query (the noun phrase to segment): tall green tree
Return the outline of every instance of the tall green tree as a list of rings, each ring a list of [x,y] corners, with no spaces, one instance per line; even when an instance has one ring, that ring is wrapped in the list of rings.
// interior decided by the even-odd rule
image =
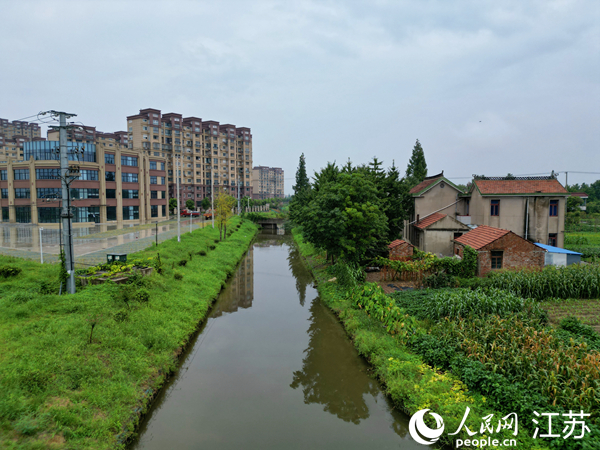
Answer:
[[[412,154],[407,167],[406,174],[406,178],[411,188],[415,186],[421,182],[426,178],[427,174],[427,166],[423,149],[418,139],[417,138],[415,145],[413,149]]]
[[[211,200],[209,197],[205,197],[202,201],[202,205],[201,203],[202,209],[206,211],[206,210],[210,209],[211,205]]]
[[[309,203],[312,195],[312,191],[309,179],[306,172],[306,164],[304,154],[300,155],[299,165],[296,174],[296,183],[293,187],[294,195],[289,205],[289,215],[291,222],[302,225],[305,215],[304,216],[305,210]]]
[[[387,218],[381,208],[381,204],[376,186],[360,172],[350,174],[344,173],[338,174],[335,181],[324,183],[314,197],[307,209],[304,224],[304,234],[308,241],[317,247],[326,251],[329,257],[333,260],[340,257],[349,262],[358,262],[365,258],[369,249],[377,245],[381,236],[387,235]]]
[[[411,199],[409,193],[409,188],[405,180],[401,176],[393,161],[392,165],[388,170],[383,181],[383,196],[382,200],[384,205],[384,211],[388,220],[388,228],[387,243],[401,237],[404,225],[404,220],[408,218],[408,212],[406,205]]]
[[[195,208],[195,203],[193,199],[187,199],[185,204],[187,209],[192,210]]]

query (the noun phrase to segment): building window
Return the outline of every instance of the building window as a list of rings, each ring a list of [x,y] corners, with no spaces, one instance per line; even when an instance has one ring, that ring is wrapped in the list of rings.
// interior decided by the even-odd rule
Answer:
[[[124,206],[123,209],[123,220],[138,220],[139,218],[139,206]]]
[[[38,223],[60,223],[60,208],[54,207],[38,207]]]
[[[60,169],[56,168],[57,169],[36,169],[36,179],[40,180],[59,179],[60,177]]]
[[[158,205],[151,205],[151,217],[158,217]]]
[[[1,190],[1,194],[0,198],[8,198],[8,188],[2,188]]]
[[[548,239],[548,245],[553,246],[557,246],[557,234],[555,233],[550,233]]]
[[[107,221],[116,221],[117,219],[116,210],[116,206],[108,206],[106,207],[107,217]]]
[[[459,232],[454,232],[453,237],[453,239],[456,239],[460,237],[460,235],[461,237],[463,233]]]
[[[123,199],[135,199],[139,198],[139,190],[131,190],[123,189],[122,191],[122,195]]]
[[[157,184],[157,178],[159,177],[155,176],[150,176],[150,184]]]
[[[4,180],[3,181],[7,180],[7,170],[0,170],[0,180]]]
[[[107,171],[105,173],[105,180],[108,181],[115,181],[115,172]]]
[[[14,180],[29,180],[29,169],[15,169],[14,172]]]
[[[160,170],[163,171],[165,170],[165,164],[166,163],[162,162],[160,164]]]
[[[112,199],[116,198],[116,189],[106,189],[106,198],[108,199]]]
[[[73,210],[73,222],[88,222],[99,223],[100,219],[100,214],[99,207],[98,206],[94,207],[76,207],[72,208]]]
[[[99,181],[98,174],[98,170],[89,170],[85,169],[80,171],[80,175],[79,180],[95,181]]]
[[[39,199],[56,198],[62,198],[62,189],[60,188],[37,188],[37,196]]]
[[[99,189],[74,188],[70,189],[70,198],[74,200],[83,199],[88,199],[92,198],[96,199],[99,198]]]
[[[31,210],[30,206],[24,206],[20,207],[15,207],[16,221],[18,223],[30,223],[31,221]]]
[[[493,216],[499,216],[499,210],[500,200],[491,200],[491,210],[490,215]]]
[[[160,183],[161,185],[165,185],[165,177],[160,177],[161,182]]]
[[[166,205],[162,205],[162,216],[165,217],[166,217]]]
[[[501,269],[502,267],[503,251],[491,251],[491,269]]]
[[[105,164],[115,164],[115,155],[113,154],[105,154]]]
[[[158,191],[151,191],[151,199],[156,199],[160,198],[158,196]]]
[[[137,183],[138,181],[138,174],[136,173],[122,173],[122,182],[130,182]]]
[[[2,221],[6,222],[9,221],[9,208],[7,207],[2,207]]]
[[[121,156],[121,165],[128,166],[133,166],[137,167],[138,165],[138,158],[133,156]]]
[[[550,200],[549,211],[549,215],[552,217],[557,217],[558,215],[558,200]]]
[[[157,170],[157,162],[155,161],[150,161],[150,170]]]
[[[15,198],[18,199],[29,199],[30,197],[30,189],[28,188],[15,188]]]

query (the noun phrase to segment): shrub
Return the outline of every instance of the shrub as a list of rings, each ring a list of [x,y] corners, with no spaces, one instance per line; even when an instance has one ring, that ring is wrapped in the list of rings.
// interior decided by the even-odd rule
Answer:
[[[211,250],[215,250],[216,248],[216,246],[214,245],[210,245],[209,248]]]
[[[197,253],[201,256],[206,256],[207,252],[206,254],[206,251],[202,250]]]
[[[183,274],[180,274],[182,273],[176,271],[175,273],[174,271],[174,279],[177,280],[182,280],[183,278]]]
[[[339,260],[336,264],[330,267],[330,273],[335,276],[339,285],[348,288],[353,288],[358,284],[364,282],[367,277],[361,267],[356,264],[348,264],[343,261]]]
[[[214,242],[216,244],[218,244],[220,241],[217,239],[215,239]]]
[[[424,278],[423,281],[424,286],[429,288],[436,289],[450,287],[454,287],[456,283],[455,277],[447,274],[443,272],[439,272],[441,273],[434,274]]]
[[[186,265],[188,261],[185,259],[183,259],[178,262],[178,266],[182,266],[182,267]]]
[[[22,269],[18,267],[10,266],[6,265],[0,267],[0,276],[4,278],[14,277],[15,276],[19,275],[22,271]]]
[[[148,290],[146,289],[139,289],[139,290],[135,292],[134,297],[135,300],[141,303],[146,303],[148,302],[150,298],[150,294]]]

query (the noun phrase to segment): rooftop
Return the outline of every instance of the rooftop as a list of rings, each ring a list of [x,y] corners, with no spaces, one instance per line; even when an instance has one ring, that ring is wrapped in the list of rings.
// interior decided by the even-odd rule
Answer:
[[[417,222],[415,222],[414,226],[422,230],[442,219],[447,216],[444,214],[438,213],[434,213]]]
[[[501,194],[568,194],[565,188],[555,179],[517,179],[477,179],[472,182],[478,189],[482,195]]]
[[[420,192],[437,181],[438,179],[443,177],[443,171],[439,174],[435,175],[428,177],[427,177],[420,183],[414,187],[410,190],[410,194],[416,194]]]
[[[389,250],[390,249],[392,249],[398,246],[405,244],[412,246],[413,245],[403,240],[400,240],[398,239],[393,241],[388,245]]]
[[[477,250],[493,242],[509,233],[511,231],[483,225],[482,225],[470,231],[455,239],[455,242],[472,247],[473,249]]]
[[[551,253],[571,254],[576,255],[582,255],[582,253],[580,253],[573,251],[552,246],[539,243],[535,243],[535,245]]]

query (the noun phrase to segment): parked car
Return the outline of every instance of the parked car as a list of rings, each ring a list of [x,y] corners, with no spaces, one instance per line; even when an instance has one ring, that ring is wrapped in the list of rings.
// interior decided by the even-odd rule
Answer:
[[[210,209],[205,213],[204,214],[204,218],[207,219],[211,219],[213,213],[211,209]]]
[[[198,217],[201,215],[200,211],[183,210],[181,213],[181,216],[185,216],[187,217],[191,216],[194,217]]]

